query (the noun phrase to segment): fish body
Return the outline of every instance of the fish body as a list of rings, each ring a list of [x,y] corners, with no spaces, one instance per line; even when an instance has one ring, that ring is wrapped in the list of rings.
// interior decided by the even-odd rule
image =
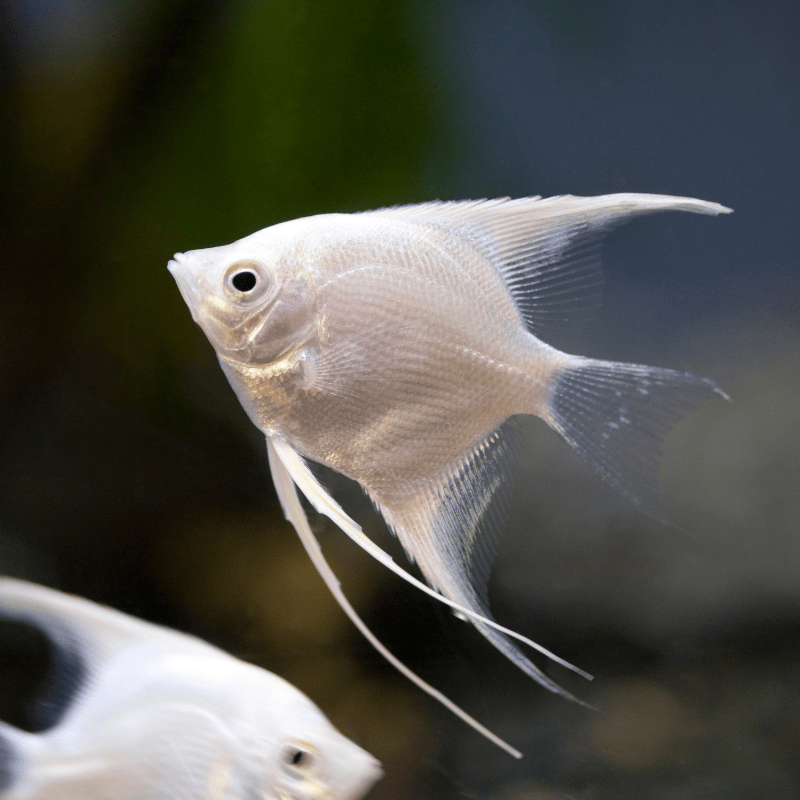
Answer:
[[[496,625],[489,614],[486,589],[496,539],[503,526],[515,440],[510,418],[519,414],[537,415],[562,435],[600,476],[645,512],[659,518],[656,486],[658,446],[666,430],[687,408],[722,392],[709,380],[682,372],[589,359],[561,352],[539,338],[551,324],[559,324],[594,303],[602,280],[597,253],[604,233],[635,215],[670,209],[715,214],[730,210],[705,201],[656,195],[623,194],[584,198],[570,196],[422,204],[354,214],[328,214],[278,224],[226,246],[177,254],[169,266],[194,317],[216,349],[222,368],[249,416],[279,451],[318,461],[354,479],[364,488],[431,586],[474,623],[489,640],[531,676],[554,691],[566,693],[532,664]],[[291,476],[311,499],[315,489],[297,464]]]
[[[377,760],[340,734],[306,696],[279,676],[239,660],[198,639],[136,619],[85,600],[22,581],[0,577],[0,616],[41,627],[57,648],[59,672],[48,683],[51,694],[45,701],[61,711],[54,725],[41,733],[29,733],[0,722],[0,797],[4,800],[171,800],[182,798],[248,800],[255,797],[279,800],[358,799],[382,774]],[[54,688],[71,686],[69,697],[53,696]]]

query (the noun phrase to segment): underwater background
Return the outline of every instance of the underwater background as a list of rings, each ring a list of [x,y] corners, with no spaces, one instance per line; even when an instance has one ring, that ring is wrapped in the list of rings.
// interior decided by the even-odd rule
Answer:
[[[34,580],[197,635],[287,678],[316,701],[339,729],[382,760],[386,773],[369,798],[540,800],[797,798],[800,788],[800,171],[800,6],[796,2],[580,0],[249,2],[242,0],[9,0],[0,12],[0,573]],[[370,648],[333,601],[280,512],[268,471],[264,441],[242,410],[165,267],[174,252],[226,243],[290,217],[430,200],[621,191],[676,194],[720,202],[736,212],[722,219],[670,213],[631,222],[605,240],[605,301],[596,319],[550,343],[585,355],[691,370],[718,381],[733,402],[712,401],[685,419],[668,441],[663,478],[663,508],[680,530],[652,522],[614,496],[542,422],[529,420],[511,525],[502,543],[489,590],[496,617],[596,676],[591,684],[537,657],[552,678],[604,712],[589,711],[542,690],[443,607],[387,573],[322,517],[311,523],[348,596],[385,644],[418,673],[526,754],[519,763],[492,746],[403,679]],[[35,729],[24,712],[45,659],[40,640],[23,640],[5,625],[0,638],[0,718]],[[356,486],[330,472],[322,477],[373,539],[403,557]]]

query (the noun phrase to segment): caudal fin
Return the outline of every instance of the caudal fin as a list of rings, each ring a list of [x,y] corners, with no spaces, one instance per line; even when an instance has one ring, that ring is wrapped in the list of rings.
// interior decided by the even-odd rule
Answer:
[[[573,366],[567,366],[554,380],[548,402],[549,422],[599,476],[645,514],[665,524],[670,524],[660,510],[658,498],[658,480],[663,440],[674,424],[691,409],[713,397],[729,398],[713,381],[687,372],[624,363],[600,361],[575,357]]]

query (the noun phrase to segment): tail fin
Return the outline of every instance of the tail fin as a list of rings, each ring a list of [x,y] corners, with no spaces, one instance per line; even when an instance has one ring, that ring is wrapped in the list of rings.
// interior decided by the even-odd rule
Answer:
[[[36,735],[18,729],[0,721],[0,795],[11,800],[22,800],[30,795],[24,785],[27,781],[34,750],[39,746],[39,739]]]
[[[645,514],[662,523],[671,524],[660,511],[657,488],[661,453],[664,438],[674,424],[692,408],[715,396],[730,399],[713,381],[690,373],[638,365],[576,358],[573,366],[568,366],[555,378],[548,401],[549,422],[600,477]]]

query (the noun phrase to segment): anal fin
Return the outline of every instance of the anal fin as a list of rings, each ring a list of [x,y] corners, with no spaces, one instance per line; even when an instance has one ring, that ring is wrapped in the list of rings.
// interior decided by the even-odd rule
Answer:
[[[391,653],[377,638],[361,619],[342,591],[338,580],[325,559],[313,534],[301,504],[291,475],[278,454],[273,441],[268,438],[267,443],[270,466],[277,493],[286,517],[294,527],[313,564],[342,609],[374,648],[403,675],[478,732],[515,758],[521,758],[522,754],[475,719],[440,692],[419,677]]]
[[[409,553],[415,559],[426,578],[455,608],[469,608],[468,619],[488,641],[524,672],[547,689],[582,705],[587,705],[560,686],[527,658],[510,638],[521,639],[556,662],[591,680],[591,676],[541,647],[497,625],[490,613],[486,589],[497,538],[505,526],[515,448],[515,431],[512,423],[504,423],[464,456],[431,485],[422,485],[417,493],[400,505],[387,506],[380,498],[376,498],[381,512]]]
[[[588,680],[592,680],[592,676],[556,655],[532,640],[499,624],[491,617],[485,600],[461,603],[453,597],[445,596],[430,586],[420,581],[397,564],[390,555],[364,535],[359,525],[353,521],[317,480],[301,456],[287,443],[277,437],[268,440],[270,450],[281,463],[283,469],[318,513],[325,515],[347,535],[375,559],[409,583],[440,602],[451,607],[457,616],[498,632],[506,637],[515,639],[537,651],[562,666],[575,672]],[[480,559],[466,557],[465,562],[474,575],[469,585],[477,588],[480,597],[485,598],[485,588],[493,553],[493,530],[488,542],[484,541]],[[471,523],[465,526],[462,532],[466,538],[475,539],[479,529]],[[392,512],[381,506],[380,500],[373,498],[377,510],[392,524]],[[406,546],[407,553],[413,558],[415,554]],[[472,548],[468,545],[464,548],[465,556]],[[488,489],[484,487],[480,490],[486,495]],[[488,492],[490,496],[493,489],[490,485]]]

